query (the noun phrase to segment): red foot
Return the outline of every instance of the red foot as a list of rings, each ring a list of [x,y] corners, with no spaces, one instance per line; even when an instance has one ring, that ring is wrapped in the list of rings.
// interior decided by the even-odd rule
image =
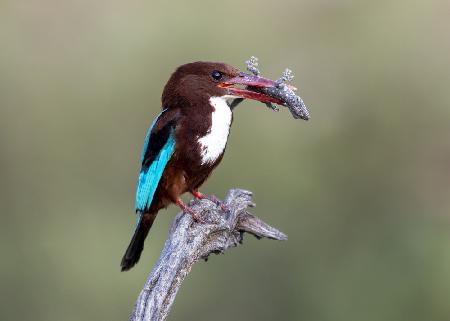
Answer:
[[[190,193],[196,198],[199,199],[207,199],[209,200],[221,208],[223,212],[228,212],[228,209],[226,205],[214,195],[206,195],[198,191],[194,191]]]
[[[181,199],[179,199],[176,201],[176,205],[180,207],[184,213],[190,214],[196,222],[201,223],[205,223],[205,222],[201,216],[195,211],[184,203]]]

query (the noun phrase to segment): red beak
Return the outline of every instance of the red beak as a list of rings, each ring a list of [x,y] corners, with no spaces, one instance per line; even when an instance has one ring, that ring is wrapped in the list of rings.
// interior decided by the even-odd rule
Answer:
[[[238,97],[256,100],[265,103],[273,103],[283,105],[283,101],[269,96],[260,92],[252,91],[250,87],[261,88],[275,87],[276,83],[272,80],[257,76],[241,72],[238,76],[221,82],[218,86],[223,88],[227,88],[230,95]],[[238,85],[246,87],[242,88],[235,87],[234,86]]]

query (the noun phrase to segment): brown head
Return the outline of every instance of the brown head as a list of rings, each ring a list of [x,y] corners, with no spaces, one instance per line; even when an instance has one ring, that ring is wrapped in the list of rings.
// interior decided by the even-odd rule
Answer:
[[[171,76],[164,89],[162,96],[162,104],[163,108],[187,108],[208,102],[211,97],[240,98],[245,98],[257,100],[263,102],[269,102],[280,103],[280,101],[266,95],[248,89],[247,86],[256,87],[270,87],[275,86],[275,82],[271,80],[241,72],[237,69],[227,64],[218,62],[194,62],[179,66]]]

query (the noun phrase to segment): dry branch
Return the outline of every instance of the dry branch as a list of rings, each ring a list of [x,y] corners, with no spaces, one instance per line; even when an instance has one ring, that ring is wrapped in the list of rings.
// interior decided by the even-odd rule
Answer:
[[[163,250],[157,262],[149,276],[136,302],[130,321],[158,321],[166,319],[181,284],[190,271],[195,262],[201,259],[207,259],[211,253],[223,253],[229,248],[242,243],[244,231],[260,238],[264,237],[277,240],[286,240],[287,236],[281,232],[265,223],[255,216],[247,212],[247,208],[255,206],[251,199],[252,192],[239,189],[231,189],[224,202],[229,211],[225,213],[220,207],[208,200],[194,201],[190,204],[193,209],[203,217],[204,223],[195,223],[191,216],[179,213],[172,224]]]

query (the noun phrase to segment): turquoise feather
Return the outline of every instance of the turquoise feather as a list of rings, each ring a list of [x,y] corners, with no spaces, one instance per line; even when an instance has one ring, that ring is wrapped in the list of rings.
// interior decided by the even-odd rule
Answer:
[[[138,180],[136,198],[136,212],[141,213],[148,209],[151,205],[153,197],[165,168],[173,153],[175,148],[175,141],[173,129],[166,142],[154,160],[148,168],[142,168]],[[149,141],[152,129],[161,114],[160,114],[153,123],[148,132],[144,142],[144,147],[141,158],[143,160]]]

